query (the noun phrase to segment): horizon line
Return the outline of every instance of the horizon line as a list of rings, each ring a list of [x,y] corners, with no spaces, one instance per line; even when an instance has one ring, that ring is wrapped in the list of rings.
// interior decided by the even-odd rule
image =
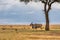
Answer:
[[[0,24],[1,25],[30,25],[30,23],[18,23],[16,24]],[[50,25],[60,25],[60,23],[50,23]],[[35,23],[38,24],[44,24],[45,26],[45,23]]]

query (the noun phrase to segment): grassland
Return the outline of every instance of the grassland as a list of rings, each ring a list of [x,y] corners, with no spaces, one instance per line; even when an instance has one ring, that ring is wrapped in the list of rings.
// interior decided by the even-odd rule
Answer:
[[[32,29],[31,26],[27,25],[0,25],[0,40],[60,40],[60,25],[50,25],[50,31],[45,31],[44,28],[45,25],[41,26],[43,27],[42,31],[40,28],[36,29]]]

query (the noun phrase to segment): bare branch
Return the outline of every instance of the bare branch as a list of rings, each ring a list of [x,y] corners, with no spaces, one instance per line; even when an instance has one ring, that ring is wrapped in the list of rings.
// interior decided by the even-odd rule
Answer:
[[[56,1],[54,0],[54,1],[49,4],[51,5]]]

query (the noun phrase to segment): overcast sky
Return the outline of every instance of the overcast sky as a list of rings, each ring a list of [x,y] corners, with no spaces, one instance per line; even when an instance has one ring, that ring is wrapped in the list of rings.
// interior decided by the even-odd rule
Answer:
[[[19,0],[0,0],[0,24],[27,24],[32,22],[35,23],[45,23],[45,16],[43,10],[43,4],[40,2],[36,2],[38,3],[34,2],[29,2],[26,6],[24,2],[19,2]],[[50,23],[60,24],[60,4],[58,3],[54,3],[52,6],[52,8],[50,12],[49,13]]]

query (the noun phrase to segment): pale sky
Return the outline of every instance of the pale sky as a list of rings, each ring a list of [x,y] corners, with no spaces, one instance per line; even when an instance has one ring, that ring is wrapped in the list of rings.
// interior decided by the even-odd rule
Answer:
[[[34,2],[29,2],[26,6],[24,2],[19,2],[19,0],[0,0],[0,24],[27,24],[32,22],[35,23],[45,23],[45,18],[43,10],[43,6],[45,6],[40,2],[36,2],[38,3]],[[50,23],[53,23],[60,24],[60,4],[58,3],[54,3],[52,6],[52,8],[50,12],[49,13]]]

